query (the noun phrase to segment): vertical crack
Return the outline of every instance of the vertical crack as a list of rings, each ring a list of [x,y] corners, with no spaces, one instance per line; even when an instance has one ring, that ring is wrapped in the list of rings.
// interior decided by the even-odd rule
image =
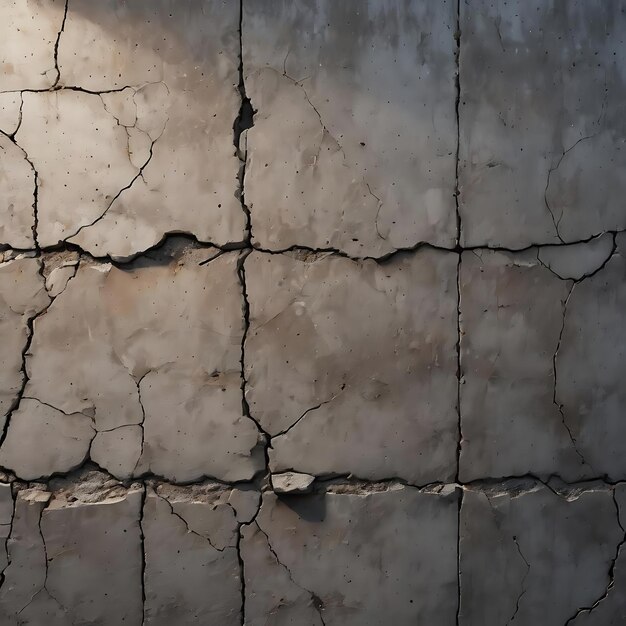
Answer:
[[[508,622],[509,625],[514,621],[519,611],[521,601],[522,597],[526,594],[526,582],[528,575],[530,571],[530,564],[523,554],[520,547],[519,542],[516,536],[513,536],[512,538],[515,545],[518,553],[521,559],[524,563],[526,567],[526,570],[522,579],[521,584],[521,590],[516,601],[515,609],[511,617]]]
[[[317,613],[323,626],[326,626],[323,613],[325,609],[323,600],[315,593],[302,585],[295,580],[291,571],[280,559],[277,553],[271,543],[268,533],[260,527],[260,526],[257,522],[256,527],[264,535],[269,550],[277,564],[285,570],[290,581],[297,587],[309,595],[311,600],[311,604]]]
[[[456,7],[456,23],[454,37],[456,42],[455,57],[456,74],[455,75],[455,90],[456,94],[455,107],[456,129],[455,177],[455,188],[454,192],[456,215],[457,238],[456,245],[460,248],[461,232],[461,215],[459,209],[459,166],[460,144],[460,104],[461,94],[460,71],[461,37],[460,12],[460,0],[457,0]]]
[[[240,202],[242,210],[245,216],[245,232],[244,243],[249,250],[252,244],[252,223],[251,214],[245,200],[245,179],[247,160],[247,130],[253,127],[255,111],[246,91],[243,56],[243,34],[244,0],[239,0],[239,41],[238,90],[241,102],[239,111],[233,123],[233,141],[236,154],[240,161],[238,176],[238,188],[236,194]],[[246,398],[247,384],[245,369],[246,355],[245,350],[246,342],[250,326],[250,307],[247,289],[245,266],[245,260],[251,250],[241,253],[238,261],[237,270],[242,292],[242,307],[244,326],[241,342],[240,360],[241,376],[242,411],[245,416],[254,422],[258,430],[264,436],[263,449],[264,447],[265,474],[269,474],[269,449],[271,438],[258,421],[251,414],[249,405]],[[240,576],[240,587],[241,599],[240,618],[241,626],[245,626],[246,620],[246,598],[245,565],[241,552],[242,530],[243,524],[239,524],[236,547]]]
[[[241,552],[242,535],[241,530],[244,524],[239,524],[236,543],[236,549],[239,568],[240,576],[240,585],[241,603],[240,616],[241,626],[245,626],[246,621],[245,606],[246,594],[245,571],[245,564]]]
[[[247,381],[245,375],[245,346],[250,326],[250,308],[247,289],[245,266],[245,260],[250,252],[252,236],[252,225],[250,212],[245,202],[245,173],[247,158],[247,150],[246,131],[254,125],[253,118],[255,112],[246,92],[243,61],[243,4],[244,0],[240,0],[239,29],[239,80],[238,89],[241,99],[241,104],[238,114],[233,123],[233,139],[236,151],[241,163],[239,175],[239,187],[237,193],[244,213],[246,217],[246,232],[245,241],[247,249],[241,254],[238,262],[237,271],[242,290],[244,327],[241,344],[241,353],[240,357],[241,375],[242,408],[243,414],[255,423],[259,431],[265,438],[264,446],[265,464],[266,473],[269,473],[269,456],[268,451],[271,437],[251,414],[249,405],[246,399]]]
[[[577,283],[573,282],[571,287],[563,304],[562,315],[562,322],[555,350],[552,361],[553,367],[553,403],[557,408],[561,417],[562,424],[567,432],[572,445],[582,464],[589,466],[594,473],[596,472],[591,465],[587,463],[583,455],[578,446],[577,441],[573,434],[571,429],[567,422],[563,404],[558,401],[557,392],[557,383],[558,379],[557,364],[558,353],[560,349],[564,332],[566,320],[568,304],[574,289]]]
[[[11,564],[11,557],[9,549],[9,543],[13,533],[13,526],[15,517],[16,503],[16,496],[12,488],[11,490],[12,504],[13,502],[11,519],[8,532],[5,541],[5,550],[7,562],[5,567],[0,572],[0,588],[2,587],[5,581],[5,573]]]
[[[145,509],[146,495],[146,486],[144,482],[142,490],[140,507],[138,524],[140,533],[141,561],[141,583],[142,605],[142,619],[141,624],[144,625],[145,621],[146,599],[146,588],[145,584],[146,572],[145,532],[144,534],[143,523]]]
[[[456,1],[456,21],[454,37],[456,42],[455,57],[456,72],[455,81],[456,98],[455,105],[456,131],[455,176],[455,185],[454,192],[456,219],[456,246],[458,255],[457,270],[457,333],[456,352],[457,366],[456,370],[457,382],[457,434],[458,440],[456,452],[456,483],[460,485],[460,466],[461,446],[463,441],[461,415],[461,384],[462,380],[461,347],[461,264],[462,257],[461,242],[462,227],[459,203],[459,166],[460,144],[460,104],[461,94],[460,71],[461,33],[460,0]],[[461,598],[461,512],[464,491],[461,487],[458,499],[457,522],[457,597],[456,626],[460,624]]]
[[[548,199],[548,193],[552,174],[558,170],[566,155],[580,143],[587,140],[591,139],[600,133],[599,131],[593,134],[579,138],[573,145],[563,151],[556,164],[550,167],[546,179],[546,184],[544,190],[544,204],[549,213],[554,226],[555,232],[557,237],[562,244],[568,244],[562,237],[559,230],[561,220],[563,219],[564,215],[563,210],[558,219],[557,219],[551,206]]]
[[[240,0],[239,7],[239,47],[238,84],[237,88],[240,95],[241,102],[238,114],[233,123],[233,141],[236,153],[241,163],[238,178],[238,185],[237,195],[240,201],[242,209],[246,217],[246,231],[245,242],[250,247],[252,238],[252,231],[251,214],[245,202],[245,173],[247,161],[247,144],[246,131],[254,126],[253,118],[255,113],[250,99],[247,95],[245,81],[243,58],[243,4],[244,0]]]
[[[141,445],[138,457],[134,467],[131,473],[131,477],[135,474],[143,456],[145,441],[145,423],[146,415],[141,392],[141,384],[144,379],[153,370],[149,370],[141,376],[138,380],[134,380],[137,388],[138,400],[142,415],[139,425],[141,430]]]
[[[62,18],[61,26],[56,39],[54,49],[54,62],[56,74],[56,78],[51,88],[54,89],[58,84],[60,80],[61,74],[58,62],[58,52],[61,36],[64,30],[67,17],[68,10],[69,0],[65,0],[63,19]]]
[[[260,497],[256,511],[250,521],[239,523],[238,528],[236,544],[236,549],[240,575],[240,583],[241,605],[240,616],[241,626],[245,626],[246,620],[245,606],[246,596],[245,567],[245,563],[241,553],[242,533],[243,526],[250,526],[256,522],[256,519],[260,512],[262,504],[262,500]]]
[[[68,610],[50,591],[48,587],[49,567],[50,560],[48,554],[47,546],[45,540],[42,528],[42,524],[43,514],[52,501],[51,496],[46,503],[40,509],[38,521],[38,531],[41,541],[44,564],[44,582],[40,589],[32,595],[30,599],[16,614],[17,617],[22,614],[35,600],[41,593],[45,591],[49,598],[54,601],[62,612],[67,615],[68,614]]]
[[[26,388],[30,379],[27,368],[27,356],[30,350],[34,337],[34,329],[35,321],[46,313],[60,293],[53,297],[48,294],[49,300],[47,305],[26,320],[27,330],[27,338],[22,351],[22,361],[20,370],[22,375],[22,383],[6,415],[3,428],[0,434],[0,449],[7,438],[12,416],[19,407],[26,391]],[[39,273],[43,282],[43,289],[48,293],[46,286],[46,278],[44,274],[44,266],[41,248],[37,244],[36,256],[39,267],[38,273]],[[68,279],[68,283],[75,277],[78,271],[78,264],[76,270],[72,277]]]
[[[248,334],[250,327],[250,308],[247,288],[245,266],[245,260],[250,253],[248,250],[241,253],[238,263],[237,271],[241,286],[243,303],[242,304],[244,323],[244,330],[242,335],[240,356],[241,378],[242,408],[243,413],[246,417],[254,422],[259,432],[264,438],[265,475],[269,474],[269,448],[271,444],[271,435],[263,428],[261,424],[251,413],[249,405],[246,398],[247,386],[247,380],[245,374],[246,352],[245,348]]]
[[[31,228],[33,235],[33,242],[37,256],[41,256],[41,248],[38,239],[38,190],[39,186],[38,179],[38,172],[32,160],[29,156],[25,149],[18,144],[16,139],[16,135],[22,122],[23,95],[20,106],[19,119],[19,125],[13,134],[8,134],[0,130],[0,134],[4,135],[10,141],[22,152],[24,158],[31,168],[34,179],[33,202],[32,206],[33,212],[33,224]]]
[[[27,338],[22,351],[22,361],[21,365],[22,383],[9,410],[6,415],[2,432],[0,435],[0,449],[7,438],[12,416],[19,407],[24,396],[29,379],[27,367],[27,357],[34,338],[34,324],[36,320],[46,312],[54,300],[50,298],[50,302],[40,311],[27,319],[26,323],[27,327]],[[40,272],[43,273],[43,266],[41,263]]]

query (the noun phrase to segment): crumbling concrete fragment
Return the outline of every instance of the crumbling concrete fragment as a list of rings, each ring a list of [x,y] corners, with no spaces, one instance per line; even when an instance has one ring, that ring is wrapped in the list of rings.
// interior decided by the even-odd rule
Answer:
[[[0,20],[0,41],[2,41],[2,52],[0,68],[0,91],[14,91],[30,89],[47,89],[54,85],[58,75],[55,65],[55,45],[63,23],[65,8],[65,0],[4,0],[2,7],[2,20]]]
[[[605,486],[589,487],[560,496],[542,485],[510,485],[506,487],[473,488],[465,491],[462,502],[460,526],[460,567],[461,603],[458,623],[462,626],[499,626],[503,624],[562,626],[583,606],[590,606],[601,597],[610,581],[610,573],[618,545],[623,541],[624,531],[620,526],[611,488]],[[595,622],[607,626],[610,622]]]
[[[450,1],[401,3],[373,0],[318,1],[307,7],[285,0],[257,0],[243,3],[243,66],[247,93],[256,112],[247,137],[248,156],[245,180],[245,196],[252,215],[254,239],[260,246],[277,250],[295,245],[340,249],[354,256],[377,256],[424,241],[452,248],[456,234],[454,190],[456,145],[455,90],[455,3]]]
[[[24,382],[23,353],[27,349],[30,333],[29,325],[31,320],[45,309],[50,300],[45,290],[43,278],[40,273],[40,262],[36,259],[20,256],[6,262],[0,262],[0,343],[3,347],[0,351],[0,420],[4,429],[7,416],[15,405]]]
[[[248,626],[276,626],[286,624],[343,624],[347,626],[385,623],[454,625],[457,605],[457,500],[454,492],[429,493],[397,485],[375,486],[368,488],[350,486],[337,493],[303,495],[297,498],[279,499],[272,493],[265,493],[260,512],[253,524],[244,527],[241,549],[246,583],[245,615]]]
[[[69,0],[67,16],[58,46],[59,85],[71,88],[52,93],[24,94],[24,107],[18,142],[26,144],[41,178],[39,231],[42,245],[48,246],[67,239],[95,255],[126,259],[158,243],[166,233],[187,232],[202,240],[222,244],[244,241],[246,220],[237,197],[239,162],[233,144],[233,123],[241,104],[237,90],[239,3],[216,0],[194,0],[182,3],[171,0]]]
[[[626,183],[622,173],[626,164],[623,138],[626,131],[623,105],[626,89],[623,71],[623,34],[626,27],[626,15],[620,2],[587,2],[578,0],[562,4],[515,0],[504,3],[482,0],[460,3],[460,153],[459,168],[462,244],[521,248],[534,244],[580,241],[604,231],[626,229],[626,209],[623,201]]]
[[[79,262],[79,253],[70,250],[47,254],[44,258],[43,274],[45,278],[46,290],[52,299],[59,295],[65,288],[70,279],[75,276]]]
[[[148,490],[142,524],[145,536],[146,569],[145,574],[146,598],[144,624],[152,626],[161,626],[195,624],[240,625],[241,597],[240,565],[238,558],[238,523],[235,511],[228,501],[231,490],[213,486],[174,487],[167,485],[159,485]],[[258,494],[244,491],[254,507],[258,501]]]
[[[273,491],[278,494],[295,494],[308,493],[312,490],[315,477],[307,474],[292,472],[282,472],[284,473],[273,474],[271,478]]]
[[[299,254],[270,255],[253,252],[244,262],[251,323],[245,345],[246,396],[251,414],[271,436],[270,462],[273,473],[290,470],[316,475],[350,473],[362,478],[378,479],[397,476],[418,484],[451,479],[455,474],[458,419],[456,407],[457,382],[456,371],[457,312],[456,255],[424,247],[415,253],[397,256],[381,265],[371,260],[359,262],[333,255]]]
[[[93,460],[122,479],[151,472],[178,481],[196,480],[206,475],[232,481],[250,479],[264,465],[256,425],[242,413],[240,352],[243,333],[243,298],[237,273],[238,253],[226,253],[206,263],[216,252],[212,249],[199,249],[174,239],[167,246],[122,269],[110,264],[84,262],[45,314],[36,321],[27,366],[30,378],[23,395],[53,407],[55,424],[65,423],[70,416],[96,431],[91,448]],[[25,478],[39,475],[44,466],[47,474],[66,470],[89,452],[91,439],[74,431],[75,441],[58,444],[65,435],[61,429],[44,438],[45,425],[22,412],[13,416],[2,455],[15,461],[9,466]],[[8,444],[19,440],[19,450],[9,451]]]

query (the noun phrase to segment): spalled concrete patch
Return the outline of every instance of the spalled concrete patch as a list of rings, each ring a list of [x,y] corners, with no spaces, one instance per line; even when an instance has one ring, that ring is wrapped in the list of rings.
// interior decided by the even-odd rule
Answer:
[[[378,479],[397,476],[418,484],[451,479],[455,472],[457,431],[456,390],[456,255],[426,248],[409,255],[400,255],[380,265],[372,261],[357,262],[336,256],[300,254],[267,255],[252,253],[244,262],[250,313],[250,326],[245,345],[246,396],[251,414],[271,436],[270,463],[273,471],[295,470],[316,475],[351,473],[364,478]]]

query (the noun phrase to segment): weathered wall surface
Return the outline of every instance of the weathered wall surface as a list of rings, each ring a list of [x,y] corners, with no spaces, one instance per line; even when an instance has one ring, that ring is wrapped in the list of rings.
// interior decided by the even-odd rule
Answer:
[[[608,626],[626,623],[626,335],[626,4],[620,0],[460,0],[5,0],[0,11],[0,625],[237,625]]]

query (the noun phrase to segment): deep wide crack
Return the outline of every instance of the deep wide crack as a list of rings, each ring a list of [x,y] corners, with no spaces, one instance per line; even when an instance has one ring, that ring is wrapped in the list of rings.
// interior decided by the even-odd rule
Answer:
[[[238,88],[241,103],[239,111],[233,123],[233,142],[236,153],[241,162],[238,180],[239,184],[236,194],[240,201],[241,207],[246,219],[246,233],[245,242],[237,264],[237,270],[242,296],[242,306],[244,325],[241,342],[240,357],[242,405],[242,413],[249,419],[254,422],[259,432],[264,438],[263,446],[265,463],[264,474],[269,473],[269,454],[270,436],[263,428],[259,421],[252,416],[249,405],[246,398],[247,382],[245,369],[246,365],[246,342],[250,326],[250,307],[246,280],[245,261],[252,248],[252,217],[245,200],[245,179],[247,159],[247,131],[254,126],[254,117],[255,111],[246,91],[245,78],[243,40],[244,0],[240,0],[239,7],[239,64],[238,69],[239,77]]]
[[[454,37],[456,41],[455,58],[456,71],[455,80],[455,109],[456,131],[455,172],[454,200],[455,204],[456,228],[456,242],[458,258],[456,270],[457,301],[456,306],[456,321],[457,339],[455,347],[456,357],[457,394],[456,399],[457,423],[456,470],[455,479],[459,484],[460,470],[461,450],[463,438],[462,431],[461,406],[462,364],[461,355],[461,269],[462,255],[461,251],[462,229],[462,222],[460,208],[459,170],[460,156],[460,113],[461,91],[460,63],[461,49],[461,9],[460,0],[456,1],[456,20]],[[457,590],[457,606],[455,618],[457,626],[459,626],[461,606],[461,516],[464,491],[460,489],[457,508],[457,541],[456,550],[457,570],[456,574]]]

